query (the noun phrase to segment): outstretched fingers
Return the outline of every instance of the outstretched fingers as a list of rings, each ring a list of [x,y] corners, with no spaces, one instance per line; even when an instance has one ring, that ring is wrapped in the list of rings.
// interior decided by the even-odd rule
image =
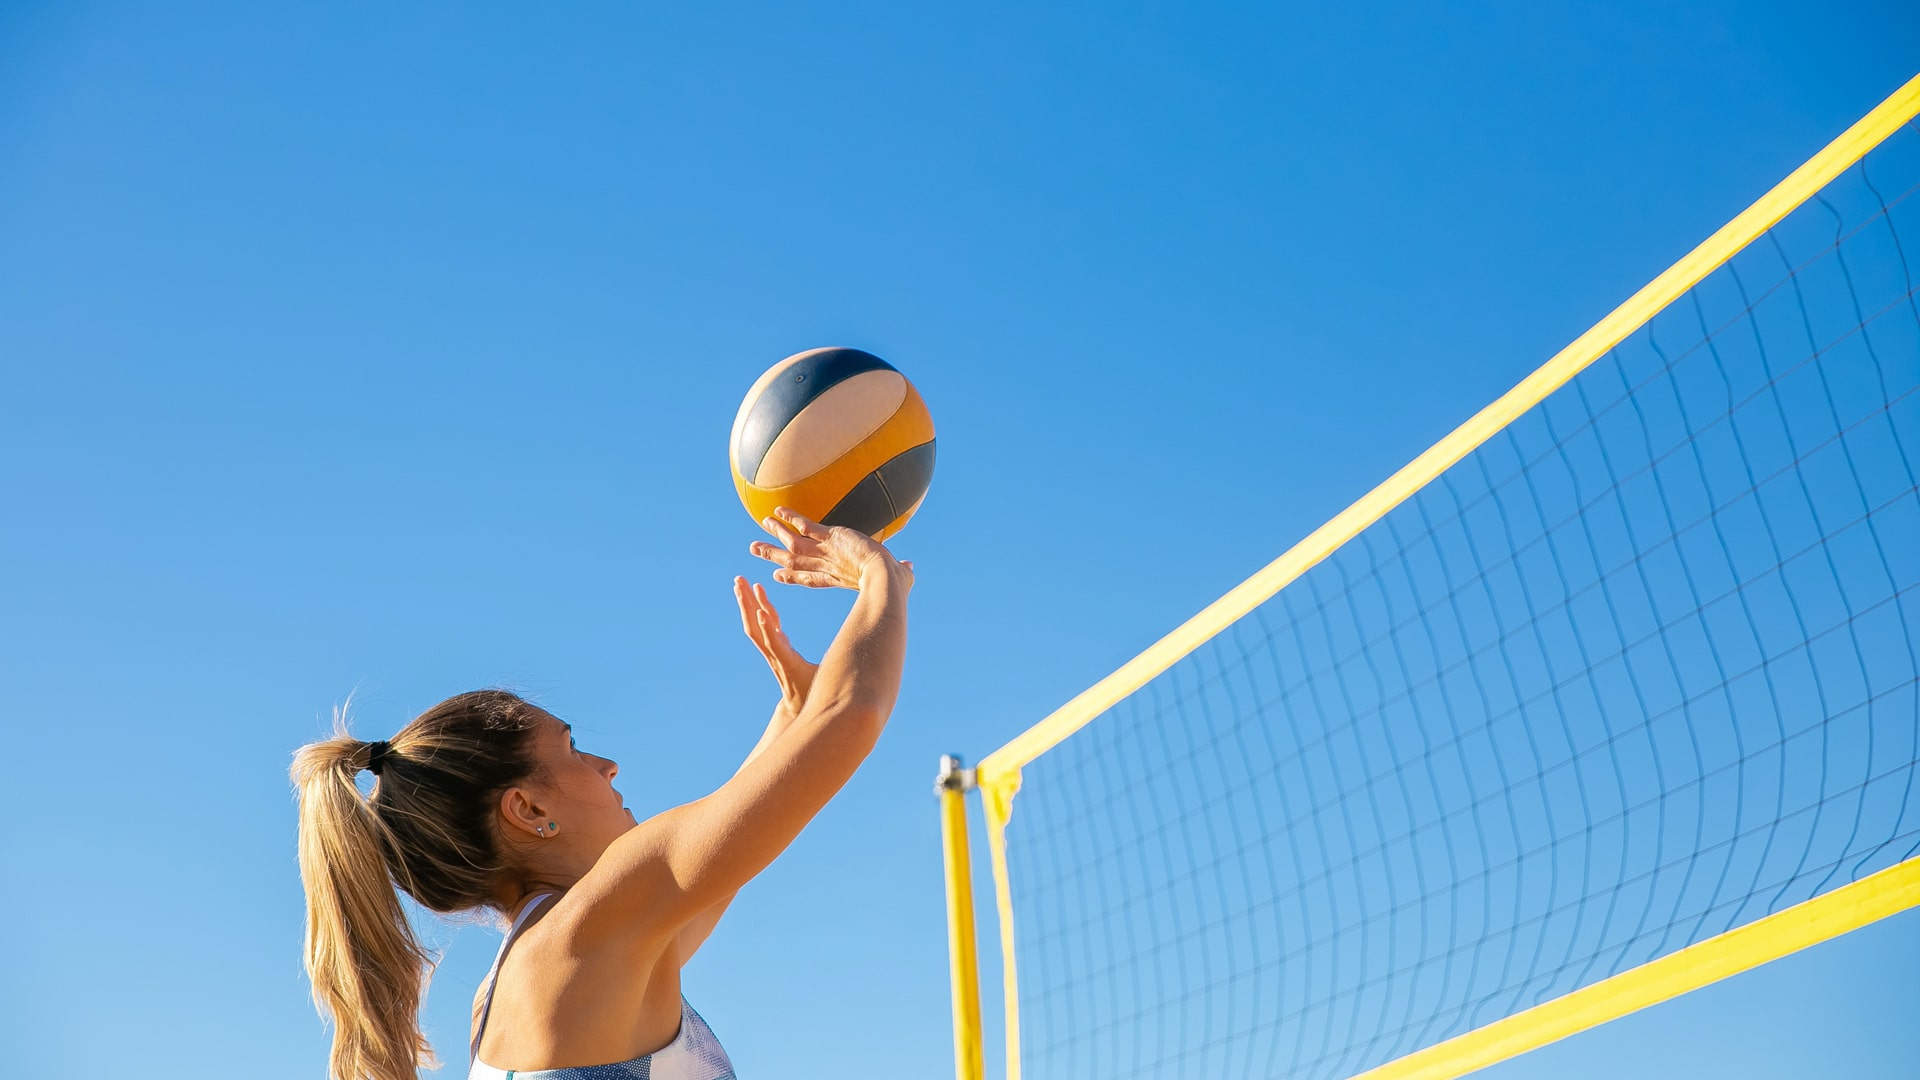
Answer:
[[[783,649],[776,641],[777,632],[770,628],[767,612],[763,609],[756,613],[757,633],[754,640],[768,663],[781,689],[784,698],[793,698],[797,692],[786,657],[791,648]]]
[[[761,526],[783,546],[798,553],[818,554],[824,550],[822,543],[832,535],[827,528],[789,511],[784,511],[762,519]]]
[[[786,548],[764,542],[753,542],[749,548],[751,554],[789,570],[808,571],[829,571],[833,565],[830,559],[811,554],[793,551]]]
[[[825,572],[794,569],[781,569],[774,572],[774,580],[781,583],[799,585],[812,588],[825,588],[840,587],[842,583],[837,576]]]
[[[773,604],[763,584],[755,583],[751,587],[752,597],[758,608],[764,615],[766,621],[776,633],[781,631],[781,621],[777,610]]]
[[[754,615],[759,606],[759,598],[743,576],[734,576],[732,585],[733,595],[740,610],[743,632],[750,638],[754,637],[756,625]]]
[[[741,613],[743,632],[772,665],[775,661],[774,648],[767,627],[767,612],[759,603],[753,588],[746,583],[744,578],[736,576],[734,580],[733,591]]]
[[[817,541],[824,541],[831,534],[828,528],[786,507],[778,507],[775,512],[776,518],[781,519],[790,524],[791,528],[800,534]]]
[[[773,577],[776,582],[817,588],[838,587],[857,589],[864,578],[866,565],[877,557],[892,560],[883,545],[854,530],[819,523],[782,506],[774,514],[762,519],[761,525],[778,543],[757,542],[750,545],[750,553],[781,568]]]
[[[791,547],[800,534],[777,515],[763,517],[760,522],[761,527],[784,546]]]

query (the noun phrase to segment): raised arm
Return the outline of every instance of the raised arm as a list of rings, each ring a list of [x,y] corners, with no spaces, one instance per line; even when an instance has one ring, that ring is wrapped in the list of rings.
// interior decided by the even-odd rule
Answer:
[[[782,545],[755,544],[753,553],[781,565],[775,580],[814,587],[849,587],[859,591],[851,611],[820,664],[801,711],[785,729],[762,744],[737,774],[712,795],[653,817],[619,838],[570,894],[580,905],[581,930],[591,937],[624,939],[638,946],[665,940],[732,894],[778,856],[841,787],[873,748],[897,698],[905,652],[907,598],[913,579],[911,568],[896,561],[884,547],[852,529],[824,527],[786,511],[766,526]]]
[[[766,660],[782,694],[761,736],[740,766],[754,760],[786,731],[801,712],[819,666],[807,660],[786,636],[777,611],[763,585],[749,584],[743,576],[734,578],[733,596],[741,615],[743,633]],[[677,932],[676,959],[681,966],[690,961],[714,930],[736,894],[728,892]]]

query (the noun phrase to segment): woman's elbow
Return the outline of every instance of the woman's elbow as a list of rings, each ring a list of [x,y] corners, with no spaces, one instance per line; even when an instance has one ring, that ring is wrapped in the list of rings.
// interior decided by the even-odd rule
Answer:
[[[862,758],[873,748],[885,727],[891,711],[887,703],[852,697],[845,700],[831,703],[822,708],[816,720],[822,733],[837,747],[842,747]]]

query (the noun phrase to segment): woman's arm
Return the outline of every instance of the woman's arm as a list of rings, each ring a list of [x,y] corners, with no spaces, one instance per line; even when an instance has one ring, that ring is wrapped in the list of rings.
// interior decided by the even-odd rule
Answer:
[[[740,768],[744,768],[763,753],[778,737],[792,725],[796,717],[787,711],[784,705],[776,708],[763,734],[744,760]]]
[[[763,734],[744,761],[751,762],[782,734],[802,712],[820,667],[799,653],[785,633],[777,611],[762,585],[748,583],[744,577],[735,577],[733,587],[734,597],[741,614],[743,632],[762,654],[781,689],[782,696]]]
[[[682,965],[689,961],[711,934],[737,894],[737,891],[723,896],[680,930],[677,936],[677,954]],[[761,738],[747,756],[742,768],[757,757],[792,724],[796,717],[784,700],[775,710]]]
[[[745,760],[750,763],[788,728],[801,712],[818,668],[799,653],[784,632],[779,615],[763,585],[749,584],[744,577],[734,578],[733,595],[741,615],[743,632],[766,660],[783,694],[762,735]],[[678,932],[676,953],[678,963],[684,966],[712,933],[737,893],[725,895]]]
[[[840,789],[873,747],[896,701],[904,662],[907,600],[913,572],[870,538],[850,529],[825,527],[784,511],[766,526],[785,546],[754,544],[754,554],[780,564],[775,580],[812,586],[856,588],[859,595],[818,669],[802,710],[783,731],[767,740],[728,782],[710,796],[655,816],[618,839],[568,896],[579,902],[580,932],[587,938],[606,936],[639,945],[673,936],[765,868]]]

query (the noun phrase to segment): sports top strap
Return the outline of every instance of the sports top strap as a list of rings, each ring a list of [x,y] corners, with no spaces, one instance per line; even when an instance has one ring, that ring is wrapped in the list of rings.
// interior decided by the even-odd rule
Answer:
[[[470,1046],[470,1060],[477,1059],[478,1049],[489,1016],[491,1003],[500,967],[508,948],[524,927],[529,917],[543,901],[557,894],[548,893],[538,895],[525,903],[520,913],[514,920],[502,943],[487,977],[486,985],[479,1015]]]

